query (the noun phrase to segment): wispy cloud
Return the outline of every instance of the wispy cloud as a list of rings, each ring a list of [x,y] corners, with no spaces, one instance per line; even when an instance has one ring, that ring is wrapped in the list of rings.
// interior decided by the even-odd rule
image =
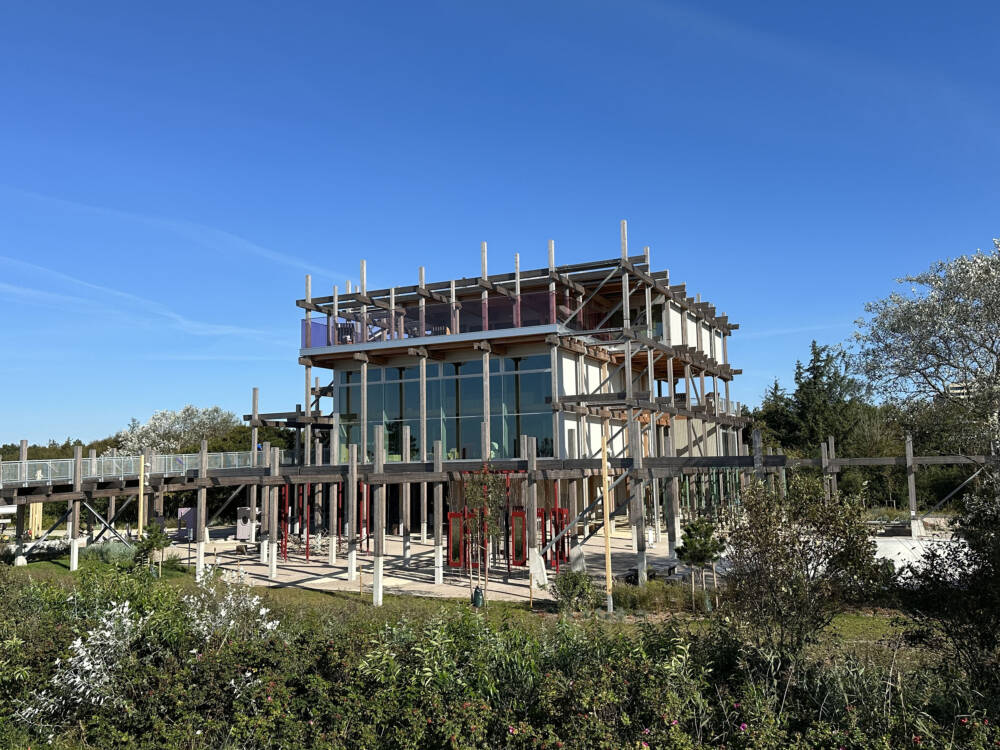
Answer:
[[[817,332],[841,329],[850,328],[852,323],[836,323],[819,325],[758,330],[752,330],[745,331],[741,329],[738,333],[738,338],[742,340],[751,339],[758,339],[805,333]]]
[[[232,232],[186,220],[161,217],[76,201],[38,193],[7,185],[0,185],[0,188],[28,198],[111,217],[138,222],[165,229],[207,248],[240,256],[251,255],[332,280],[343,279],[348,274],[333,270],[290,254],[265,247]]]
[[[157,361],[200,362],[218,361],[247,362],[289,362],[289,356],[228,355],[224,354],[197,354],[175,353],[164,353],[160,354],[152,354],[146,357],[147,360]]]
[[[84,304],[90,306],[108,308],[107,297],[123,301],[147,315],[168,321],[176,329],[195,336],[242,336],[279,344],[288,342],[272,331],[195,320],[179,314],[162,303],[109,287],[83,280],[60,271],[6,256],[0,256],[0,263],[26,270],[81,288],[99,292],[106,296],[103,302],[87,298],[44,291],[28,287],[0,283],[0,292],[44,304]]]
[[[54,306],[72,305],[76,306],[83,305],[90,306],[94,305],[93,300],[84,298],[45,291],[29,287],[0,282],[0,298],[5,298],[48,306]]]

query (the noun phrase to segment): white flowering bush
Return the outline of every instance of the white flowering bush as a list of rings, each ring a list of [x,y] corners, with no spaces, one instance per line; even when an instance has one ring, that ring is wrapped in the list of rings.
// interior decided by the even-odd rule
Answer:
[[[251,642],[268,646],[264,642],[280,625],[243,577],[209,567],[190,593],[179,595],[175,589],[151,586],[152,579],[133,575],[107,574],[90,576],[82,590],[48,603],[61,609],[69,622],[92,623],[69,644],[68,655],[54,659],[51,679],[19,701],[14,716],[21,724],[42,728],[64,727],[102,712],[126,710],[138,695],[145,694],[161,679],[164,669],[183,669],[197,675],[208,657],[229,665],[232,651],[226,644],[241,649]],[[260,684],[252,669],[241,668],[229,671],[216,697],[231,706]]]
[[[163,410],[155,412],[145,424],[133,418],[128,427],[116,436],[119,450],[128,455],[138,455],[148,448],[155,453],[170,453],[195,445],[201,440],[224,435],[240,423],[234,414],[219,407],[200,408],[188,405],[177,411]]]
[[[993,251],[979,251],[950,260],[936,262],[925,272],[897,280],[909,290],[866,305],[867,318],[858,321],[856,365],[871,383],[882,390],[885,395],[905,401],[922,400],[949,403],[964,415],[962,432],[981,443],[997,441],[1000,434],[1000,239],[995,239]]]
[[[55,670],[48,688],[33,695],[31,700],[22,707],[17,716],[24,722],[44,724],[61,716],[79,714],[100,706],[118,707],[124,703],[126,682],[120,679],[121,671],[128,668],[129,656],[142,633],[147,617],[138,615],[128,602],[111,602],[94,628],[72,642],[69,657],[55,660]]]
[[[194,592],[183,597],[183,602],[191,631],[199,637],[205,646],[220,645],[234,638],[244,641],[265,638],[278,628],[278,620],[269,619],[270,610],[262,605],[262,598],[248,586],[245,575],[208,567],[198,583]]]

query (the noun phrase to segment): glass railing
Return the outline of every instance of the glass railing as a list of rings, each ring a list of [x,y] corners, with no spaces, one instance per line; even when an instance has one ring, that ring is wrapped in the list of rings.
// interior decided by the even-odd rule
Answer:
[[[25,461],[7,461],[0,463],[0,486],[11,485],[73,483],[74,459],[38,459]],[[82,459],[82,480],[97,480],[120,479],[139,476],[141,456],[102,456]],[[151,456],[144,470],[151,475],[176,476],[199,470],[201,455],[195,454],[159,454]],[[208,469],[217,470],[247,468],[264,464],[263,454],[258,452],[255,462],[253,451],[210,453],[206,455]],[[282,454],[282,464],[293,463],[295,452],[285,450]]]

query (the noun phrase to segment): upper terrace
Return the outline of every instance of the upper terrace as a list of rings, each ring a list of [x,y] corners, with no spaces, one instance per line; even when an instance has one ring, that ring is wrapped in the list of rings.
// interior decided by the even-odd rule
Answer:
[[[441,344],[462,345],[463,341],[492,338],[538,336],[568,332],[607,345],[631,336],[644,336],[678,352],[727,369],[726,336],[738,327],[709,303],[687,295],[685,284],[671,285],[668,271],[651,271],[648,250],[641,255],[628,256],[623,238],[623,257],[568,265],[556,265],[551,242],[547,267],[522,271],[516,254],[513,273],[488,275],[485,242],[482,247],[482,271],[481,276],[427,283],[421,266],[417,285],[367,290],[365,261],[361,263],[361,285],[342,293],[335,287],[331,296],[313,297],[308,280],[306,296],[295,303],[306,311],[301,330],[302,354],[308,356],[351,357],[353,352],[375,349],[392,349]]]

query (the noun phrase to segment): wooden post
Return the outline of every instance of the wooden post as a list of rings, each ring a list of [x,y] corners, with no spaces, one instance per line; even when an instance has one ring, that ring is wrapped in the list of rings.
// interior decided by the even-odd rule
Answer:
[[[386,498],[386,486],[381,479],[374,486],[374,529],[375,537],[374,541],[373,572],[373,606],[381,606],[383,602],[383,575],[385,548]],[[384,426],[379,424],[374,427],[374,459],[373,470],[376,475],[381,475],[384,471],[385,452],[384,437]]]
[[[912,435],[908,433],[905,440],[905,454],[909,508],[911,537],[915,537],[920,536],[924,533],[922,521],[917,517],[917,502],[915,481],[916,467],[914,461]]]
[[[537,438],[533,437],[523,436],[526,456],[528,473],[526,487],[527,493],[526,504],[529,572],[531,571],[529,579],[529,588],[533,587],[534,582],[532,578],[535,570],[544,570],[544,561],[541,559],[538,534],[538,483],[536,478],[537,464]],[[544,580],[538,583],[544,584]]]
[[[403,566],[409,566],[411,561],[411,528],[412,524],[411,513],[411,495],[409,482],[400,483],[399,495],[401,508],[402,539],[403,551]],[[401,460],[404,464],[410,461],[410,425],[403,425],[401,432]]]
[[[271,514],[272,494],[269,486],[262,484],[261,489],[262,507],[261,511],[260,564],[267,564],[269,559],[270,542],[274,532],[271,523]],[[262,465],[270,470],[271,464],[271,447],[269,442],[264,442],[261,455]],[[267,536],[267,541],[263,541],[265,532]]]
[[[435,584],[443,584],[443,535],[442,531],[443,523],[443,481],[439,480],[434,482],[433,493],[434,560],[435,572]],[[433,442],[433,469],[435,473],[443,472],[443,449],[441,439]]]
[[[603,421],[603,439],[601,443],[601,459],[602,505],[606,590],[606,606],[608,614],[613,612],[613,581],[611,559],[610,524],[610,497],[608,458],[608,450],[609,434],[608,421],[605,417]]]
[[[72,510],[68,527],[70,542],[70,571],[77,571],[79,563],[79,550],[82,543],[80,524],[81,499],[75,498],[72,502]],[[74,493],[80,493],[82,489],[82,446],[74,446],[74,462],[73,485]],[[91,453],[97,453],[93,449]],[[91,469],[93,473],[93,463]]]
[[[422,463],[427,461],[427,434],[426,357],[420,357],[419,364],[419,456]],[[420,482],[420,536],[421,544],[426,544],[427,540],[427,482]],[[423,279],[423,271],[421,267],[421,283]],[[423,327],[423,319],[420,326]]]
[[[319,537],[318,531],[320,527],[324,508],[324,482],[317,482],[312,485],[313,489],[313,494],[312,503],[307,510],[310,515],[306,520],[307,524],[307,530],[316,530],[312,533]],[[323,448],[320,438],[315,438],[314,446],[313,461],[314,465],[319,466],[323,466]]]
[[[752,437],[754,456],[754,470],[755,474],[759,480],[763,481],[764,475],[764,465],[763,461],[761,431],[755,428],[752,432]]]
[[[824,441],[820,446],[821,452],[821,470],[823,478],[823,483],[825,498],[828,503],[831,498],[829,475],[829,468],[828,449],[827,445]]]
[[[142,539],[146,520],[145,496],[144,491],[146,464],[146,455],[145,452],[140,456],[139,472],[137,490],[137,538]]]
[[[832,494],[836,494],[838,491],[838,474],[835,467],[831,467],[830,481]],[[836,458],[835,439],[832,435],[828,437],[828,446],[829,459],[833,462]]]
[[[337,558],[338,532],[339,527],[338,508],[338,499],[342,489],[341,485],[335,482],[329,484],[328,505],[328,531],[329,537],[328,564],[332,566],[336,565]]]
[[[268,487],[269,500],[268,543],[269,580],[277,580],[277,566],[279,551],[279,537],[280,533],[279,516],[279,488],[276,483]],[[272,447],[269,459],[271,477],[278,477],[280,469],[280,449]]]
[[[205,483],[207,479],[207,440],[202,440],[199,458],[199,468],[198,472],[199,482],[197,493],[196,524],[196,579],[201,579],[204,573],[204,560],[207,538],[206,518],[207,514],[207,487]]]
[[[259,434],[257,425],[259,417],[259,389],[255,386],[252,390],[251,446],[251,468],[258,467],[258,444]],[[250,544],[256,543],[257,537],[258,489],[257,483],[250,485]]]
[[[681,543],[682,531],[680,504],[680,477],[675,473],[669,478],[668,487],[668,500],[667,529],[669,550],[671,555],[675,554],[676,547]],[[666,455],[672,457],[676,456],[675,436],[673,432],[673,418],[671,424],[666,433]]]
[[[655,544],[659,544],[662,539],[661,533],[660,478],[653,478],[652,483],[653,519],[654,527],[654,538]],[[648,430],[649,452],[650,457],[656,457],[660,455],[659,442],[660,429],[654,414],[651,418]],[[652,379],[652,368],[650,368],[650,379]]]
[[[521,327],[521,284],[519,264],[519,253],[515,253],[515,290],[515,294],[513,314],[513,323],[515,328]]]
[[[638,585],[642,586],[646,584],[648,579],[647,566],[646,536],[644,499],[645,495],[645,482],[641,481],[636,474],[636,470],[641,470],[643,466],[643,451],[639,427],[636,423],[631,408],[628,413],[629,429],[629,449],[633,463],[633,468],[627,480],[631,494],[631,502],[633,510],[637,574]]]
[[[348,477],[345,498],[348,530],[347,535],[348,573],[348,581],[354,581],[358,578],[357,563],[358,529],[357,525],[358,515],[358,447],[355,443],[348,446]]]

